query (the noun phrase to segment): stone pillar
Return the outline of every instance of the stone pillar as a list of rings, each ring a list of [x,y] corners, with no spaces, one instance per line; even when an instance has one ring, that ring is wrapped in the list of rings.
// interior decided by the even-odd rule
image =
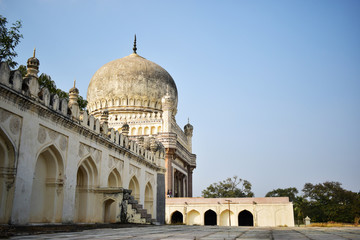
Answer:
[[[102,113],[101,111],[100,122],[101,124],[105,123],[106,124],[108,123],[109,113],[108,111],[103,111]]]
[[[80,109],[77,101],[78,101],[79,90],[75,87],[75,83],[76,83],[74,80],[74,86],[69,91],[69,100],[68,107],[70,108],[71,112],[73,118],[78,119],[79,119],[80,113]]]
[[[172,113],[173,111],[174,105],[174,101],[169,94],[168,92],[162,99],[162,108],[163,112],[162,116],[163,124],[162,128],[162,132],[166,133],[167,132],[171,132]]]
[[[168,149],[170,148],[166,149],[165,161],[165,165],[167,170],[165,180],[166,193],[171,191],[171,195],[174,196],[173,182],[174,176],[173,177],[172,160],[173,162],[174,149]]]
[[[193,126],[189,123],[184,126],[184,132],[187,138],[188,149],[191,153],[192,151],[192,142],[193,130]]]
[[[189,164],[188,169],[188,193],[187,197],[192,197],[192,179],[193,169]]]
[[[162,173],[157,173],[157,189],[156,208],[156,220],[161,224],[165,224],[165,193],[166,195],[165,188],[165,175]]]
[[[33,57],[29,58],[27,62],[27,67],[26,82],[28,86],[30,95],[33,98],[38,98],[39,88],[38,78],[39,66],[40,65],[39,61],[35,56],[35,48],[34,50]]]

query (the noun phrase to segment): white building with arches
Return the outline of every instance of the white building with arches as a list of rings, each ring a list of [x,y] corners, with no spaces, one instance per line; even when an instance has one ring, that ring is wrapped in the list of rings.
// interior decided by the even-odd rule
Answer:
[[[22,224],[37,223],[79,223],[132,222],[144,223],[153,221],[164,222],[165,208],[165,149],[155,141],[150,147],[140,145],[115,129],[110,127],[107,121],[103,121],[86,112],[81,112],[77,102],[79,91],[74,86],[69,92],[70,100],[60,99],[56,94],[51,96],[47,88],[39,89],[38,78],[39,61],[35,56],[34,50],[34,56],[28,60],[26,77],[22,78],[20,71],[11,71],[6,63],[0,63],[0,205],[0,223]],[[131,197],[126,189],[132,190]]]
[[[166,223],[171,224],[202,225],[236,226],[248,226],[267,227],[284,226],[293,227],[294,225],[293,206],[287,197],[270,197],[266,198],[166,198]]]

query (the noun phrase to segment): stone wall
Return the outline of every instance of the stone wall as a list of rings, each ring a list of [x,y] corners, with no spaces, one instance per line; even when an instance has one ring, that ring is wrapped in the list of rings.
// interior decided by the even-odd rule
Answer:
[[[46,88],[39,89],[38,85],[30,83],[38,79],[22,79],[18,71],[12,73],[6,63],[0,63],[0,152],[2,156],[0,166],[1,207],[6,206],[7,211],[1,209],[1,223],[24,224],[37,222],[41,223],[68,222],[119,222],[122,198],[122,189],[131,189],[143,206],[150,198],[154,203],[151,214],[156,218],[158,209],[156,205],[157,201],[157,173],[164,173],[164,150],[154,152],[147,150],[109,126],[85,112],[78,114],[68,104],[67,99],[61,99],[56,95],[50,95]]]

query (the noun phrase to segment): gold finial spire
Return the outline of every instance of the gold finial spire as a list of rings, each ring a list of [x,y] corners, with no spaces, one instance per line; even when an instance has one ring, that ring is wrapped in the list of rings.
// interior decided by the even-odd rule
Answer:
[[[74,79],[74,89],[76,84],[76,79]]]
[[[34,59],[35,58],[36,48],[34,48],[33,55]]]
[[[136,33],[134,39],[134,44],[133,51],[136,55],[137,54],[136,50],[137,52],[136,41]]]

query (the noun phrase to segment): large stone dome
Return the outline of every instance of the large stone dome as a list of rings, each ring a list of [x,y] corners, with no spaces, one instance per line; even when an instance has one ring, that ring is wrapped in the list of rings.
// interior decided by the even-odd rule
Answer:
[[[88,108],[91,113],[97,115],[106,109],[110,114],[114,114],[124,112],[132,113],[139,112],[161,112],[161,99],[168,93],[174,101],[174,109],[173,113],[175,116],[177,109],[177,90],[175,82],[169,73],[160,66],[142,57],[135,53],[123,58],[112,61],[102,66],[93,76],[90,82],[87,93]]]

